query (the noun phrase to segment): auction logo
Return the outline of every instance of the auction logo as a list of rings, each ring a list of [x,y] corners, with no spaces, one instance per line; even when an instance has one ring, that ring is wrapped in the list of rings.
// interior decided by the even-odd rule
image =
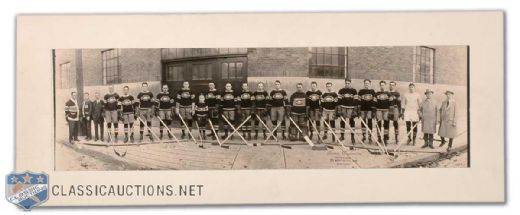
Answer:
[[[35,173],[27,171],[20,173],[12,173],[6,176],[6,197],[8,201],[14,204],[19,206],[25,210],[29,210],[43,203],[48,200],[48,175],[45,173]]]

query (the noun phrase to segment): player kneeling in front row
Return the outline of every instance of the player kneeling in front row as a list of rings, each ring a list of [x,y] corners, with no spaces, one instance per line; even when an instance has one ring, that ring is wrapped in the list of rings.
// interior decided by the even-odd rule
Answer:
[[[130,140],[133,144],[134,140],[134,132],[133,125],[135,117],[134,112],[135,114],[135,108],[134,97],[131,95],[129,95],[129,87],[124,85],[123,90],[123,95],[120,96],[119,101],[121,105],[120,106],[121,118],[123,119],[124,133],[125,137],[124,139],[124,143],[128,143],[129,138],[128,134],[130,130]]]
[[[306,94],[303,90],[303,84],[299,82],[296,86],[296,92],[291,95],[290,100],[290,104],[289,111],[291,119],[295,122],[300,129],[301,129],[302,133],[299,133],[298,128],[292,123],[290,124],[289,129],[289,140],[291,141],[300,140],[304,140],[304,135],[307,134],[308,129],[307,128],[307,120],[306,115],[307,111],[306,100]]]
[[[174,105],[174,101],[173,97],[170,93],[169,90],[168,85],[163,85],[162,87],[162,91],[156,96],[157,100],[156,101],[156,107],[155,107],[157,114],[156,114],[159,118],[159,119],[163,121],[166,126],[170,126],[172,121],[172,112]],[[163,135],[163,123],[159,123],[160,133],[159,139],[162,139]],[[168,131],[167,133],[170,140],[173,138],[172,133],[171,135]]]

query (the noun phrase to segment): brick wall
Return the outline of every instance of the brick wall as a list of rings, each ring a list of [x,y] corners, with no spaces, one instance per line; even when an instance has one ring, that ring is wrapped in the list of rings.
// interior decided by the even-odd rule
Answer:
[[[121,78],[124,83],[130,82],[147,81],[160,81],[161,77],[161,54],[160,49],[121,49],[121,57],[120,61],[121,65]]]
[[[412,57],[413,51],[412,47],[348,47],[348,70],[352,79],[383,79],[387,80],[412,81]]]
[[[274,77],[278,76],[301,77],[308,77],[310,53],[307,48],[248,48],[248,76],[253,77]]]
[[[435,51],[435,81],[436,83],[445,84],[456,85],[460,85],[467,86],[467,50],[466,46],[449,46],[435,47],[434,45]]]
[[[128,83],[146,81],[160,81],[161,75],[161,62],[160,49],[122,49],[120,58],[122,83]],[[82,49],[83,76],[84,86],[90,86],[103,85],[102,58],[101,52],[105,49]],[[60,73],[59,65],[63,63],[70,62],[71,64],[70,71],[75,78],[75,49],[61,49],[56,51],[56,88],[62,88],[63,77]],[[76,87],[74,83],[71,87]]]

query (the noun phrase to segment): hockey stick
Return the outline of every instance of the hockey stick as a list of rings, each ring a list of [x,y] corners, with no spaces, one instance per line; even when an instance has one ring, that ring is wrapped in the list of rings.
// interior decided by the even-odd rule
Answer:
[[[109,139],[110,142],[113,150],[116,155],[120,157],[122,157],[121,153],[120,153],[116,151],[114,145],[115,147],[114,141],[113,141],[110,129],[108,127],[108,123],[107,125],[107,132]],[[103,117],[105,122],[107,122],[105,117]],[[126,154],[126,151],[125,151],[123,156],[127,155]]]
[[[379,135],[379,139],[380,138],[382,142],[381,144],[382,146],[385,150],[386,151],[388,152],[388,150],[384,141],[383,131],[380,129],[379,124],[376,119],[376,128]],[[381,120],[381,123],[384,123],[384,120]]]
[[[377,139],[373,139],[375,138],[372,132],[368,126],[362,118],[360,118],[360,119],[362,123],[370,134],[371,137],[376,143],[382,152],[383,151],[386,155],[390,155],[385,149],[385,148],[381,146],[381,144]]]
[[[187,125],[183,118],[180,114],[181,113],[177,113],[177,114],[179,117],[182,123],[186,129],[188,133],[192,139],[195,143],[196,145],[197,143],[197,141],[193,135],[190,129]]]
[[[221,116],[226,122],[233,130],[222,142],[223,145],[227,140],[231,138],[231,136],[235,133],[237,133],[242,140],[243,140],[246,145],[251,146],[243,136],[238,132],[237,131],[246,123],[248,122],[251,117],[251,115],[248,116],[239,126],[235,128],[229,120],[222,114]]]
[[[176,137],[168,126],[164,122],[160,117],[156,116],[157,118],[164,127],[166,128],[167,132],[171,134],[175,141],[179,144],[180,144],[180,142],[177,137]]]
[[[328,123],[324,120],[321,121],[326,125],[328,129],[334,137],[337,143],[338,142],[341,146],[342,148],[346,148],[346,146],[344,146],[344,144],[340,141],[335,132],[331,127],[329,123]]]
[[[144,121],[144,119],[143,121],[139,115],[137,118],[144,126],[152,135],[152,136],[158,140],[160,139],[158,137],[154,132]],[[153,143],[153,140],[152,141]]]
[[[200,144],[198,144],[199,149],[200,148],[204,148],[203,143],[201,131],[199,126],[197,120],[195,120],[195,124],[198,132],[199,134]]]
[[[412,135],[415,128],[416,128],[420,121],[418,121],[410,130],[407,134],[407,137],[410,137],[411,133]],[[396,151],[399,153],[400,153],[400,148],[404,142],[402,142],[393,150]]]
[[[293,125],[297,128],[301,135],[303,135],[304,140],[311,146],[314,146],[314,144],[307,135],[308,134],[304,134],[303,132],[293,119],[292,119],[290,115],[288,115],[289,120],[293,123]]]
[[[272,136],[278,143],[278,139],[274,136],[274,132],[279,128],[282,122],[279,122],[268,134],[266,139],[265,139],[263,144],[267,143],[267,142]]]
[[[255,115],[260,122],[269,133],[271,133],[271,131],[268,127],[263,121],[260,116],[259,117],[256,113]],[[276,141],[278,142],[278,138],[274,136],[273,137],[275,140]]]
[[[225,145],[222,145],[222,144],[219,139],[218,135],[216,134],[212,121],[211,123],[211,119],[208,119],[208,121],[212,130],[215,135],[216,140],[220,147],[224,148],[229,149],[229,146]]]
[[[326,147],[330,149],[334,149],[334,147],[329,145],[329,144],[324,143],[324,142],[321,137],[319,131],[318,131],[316,126],[314,122],[310,119],[310,116],[308,120],[313,128],[314,131],[316,131],[318,140],[318,143],[322,142],[321,143],[326,145]]]
[[[356,135],[354,128],[351,127],[349,123],[347,123],[346,119],[342,116],[340,116],[340,118],[348,127],[348,128],[352,133],[357,140],[365,147],[367,147],[367,148],[365,148],[370,154],[379,155],[383,152],[380,151],[378,152],[371,151],[368,147],[363,141],[362,138],[361,139],[357,133]]]

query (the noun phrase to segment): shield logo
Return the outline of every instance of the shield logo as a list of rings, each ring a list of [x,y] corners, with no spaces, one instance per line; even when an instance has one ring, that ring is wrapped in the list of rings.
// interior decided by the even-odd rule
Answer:
[[[36,206],[40,205],[48,200],[48,175],[45,173],[35,173],[28,171],[24,171],[26,172],[8,174],[6,177],[6,197],[8,201],[14,204],[19,206],[25,210],[29,210]]]

